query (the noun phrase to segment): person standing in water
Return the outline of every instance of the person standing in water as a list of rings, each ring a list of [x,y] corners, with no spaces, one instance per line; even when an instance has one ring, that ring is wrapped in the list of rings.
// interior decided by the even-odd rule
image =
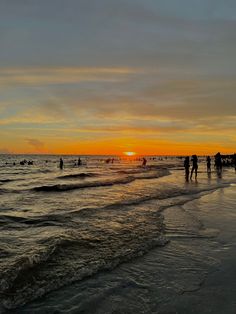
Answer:
[[[59,167],[62,171],[64,164],[64,163],[62,158],[60,158]]]
[[[219,151],[215,156],[215,165],[217,172],[217,173],[221,173],[222,171],[222,157]]]
[[[211,171],[211,160],[210,156],[207,156],[206,160],[207,164],[207,172],[210,173]]]
[[[78,159],[78,165],[79,167],[82,163],[80,157]]]
[[[235,170],[236,173],[236,153],[234,153],[233,158],[233,163]]]
[[[189,160],[189,156],[187,156],[184,161],[185,175],[186,182],[187,181],[189,181],[189,171],[190,165]]]
[[[143,159],[142,166],[146,166],[147,161],[146,158],[143,157]]]
[[[190,179],[192,179],[193,172],[195,171],[195,179],[197,179],[198,163],[198,159],[196,155],[192,155],[191,162],[192,160],[192,167],[191,172]]]

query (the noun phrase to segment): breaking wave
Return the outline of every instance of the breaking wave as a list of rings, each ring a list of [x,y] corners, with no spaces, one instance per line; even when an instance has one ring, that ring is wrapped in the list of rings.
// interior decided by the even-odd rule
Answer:
[[[137,225],[135,234],[129,227],[114,235],[113,233],[107,234],[81,234],[73,232],[69,232],[59,235],[54,238],[45,239],[38,244],[39,249],[34,252],[27,252],[16,261],[5,271],[1,272],[0,279],[0,291],[3,301],[3,306],[8,309],[14,308],[58,288],[75,281],[81,280],[86,277],[91,276],[102,270],[109,270],[114,268],[121,263],[125,262],[133,258],[144,254],[155,246],[163,246],[169,241],[162,235],[163,225],[163,220],[159,213],[156,217],[156,223],[154,227],[151,217],[146,218],[145,224]],[[147,228],[151,223],[152,229]],[[45,282],[45,275],[47,279]]]
[[[150,179],[159,178],[163,176],[169,175],[169,171],[166,169],[154,174],[138,176],[129,176],[121,178],[113,179],[114,180],[97,181],[82,183],[66,184],[44,185],[36,187],[33,188],[34,191],[53,192],[70,191],[68,190],[82,189],[89,188],[102,187],[111,186],[119,184],[127,184],[132,182],[138,179]]]

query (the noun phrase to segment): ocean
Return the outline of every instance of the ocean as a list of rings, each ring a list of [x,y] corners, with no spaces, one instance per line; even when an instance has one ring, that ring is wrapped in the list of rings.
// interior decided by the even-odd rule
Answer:
[[[135,157],[122,158],[114,156],[80,156],[83,165],[77,166],[78,156],[62,156],[64,163],[63,171],[59,167],[59,156],[51,155],[0,155],[0,312],[35,313],[158,313],[158,309],[164,309],[174,291],[181,293],[198,289],[204,281],[209,271],[218,267],[219,261],[208,254],[210,249],[219,247],[217,240],[218,230],[214,228],[207,228],[201,218],[195,201],[210,197],[220,191],[234,188],[236,181],[234,168],[224,168],[221,176],[213,168],[211,174],[207,174],[205,158],[200,158],[198,179],[186,182],[184,176],[183,159],[173,157],[147,156],[147,165],[142,167],[142,160]],[[21,166],[20,162],[25,159],[27,163]]]

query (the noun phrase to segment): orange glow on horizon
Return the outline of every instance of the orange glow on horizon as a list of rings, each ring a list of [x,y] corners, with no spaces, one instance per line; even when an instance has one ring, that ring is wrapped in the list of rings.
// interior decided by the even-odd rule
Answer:
[[[117,138],[95,139],[96,140],[90,138],[85,140],[76,139],[72,137],[63,136],[59,137],[58,134],[51,136],[45,135],[40,137],[32,132],[31,136],[28,140],[24,131],[22,135],[20,131],[11,130],[13,131],[1,132],[1,138],[0,153],[5,151],[14,154],[47,154],[70,155],[113,155],[122,156],[130,158],[137,156],[150,155],[190,155],[194,154],[201,155],[214,155],[219,151],[223,154],[230,154],[235,152],[235,147],[232,147],[230,144],[226,145],[220,144],[213,141],[209,143],[201,143],[197,141],[193,142],[180,142],[172,140],[139,139],[124,137]]]

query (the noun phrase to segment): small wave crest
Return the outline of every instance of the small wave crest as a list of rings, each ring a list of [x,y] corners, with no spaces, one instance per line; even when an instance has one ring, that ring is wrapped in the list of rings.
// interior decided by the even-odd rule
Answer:
[[[70,179],[79,178],[94,177],[98,175],[94,173],[78,173],[76,174],[71,174],[60,176],[58,176],[58,179]]]
[[[33,188],[34,191],[53,192],[70,191],[68,190],[82,189],[89,188],[102,187],[111,186],[119,184],[127,184],[132,182],[138,179],[150,179],[159,178],[161,177],[169,174],[169,172],[167,169],[163,169],[160,171],[155,173],[155,174],[151,173],[150,175],[130,176],[119,178],[102,181],[96,181],[83,183],[67,184],[45,185],[40,186],[36,187]]]
[[[33,188],[34,191],[54,192],[69,191],[69,190],[82,189],[88,188],[99,187],[111,186],[117,184],[126,184],[131,182],[135,180],[135,178],[133,177],[126,177],[128,178],[113,180],[105,181],[89,182],[85,183],[69,184],[63,184],[49,185],[45,185]]]

